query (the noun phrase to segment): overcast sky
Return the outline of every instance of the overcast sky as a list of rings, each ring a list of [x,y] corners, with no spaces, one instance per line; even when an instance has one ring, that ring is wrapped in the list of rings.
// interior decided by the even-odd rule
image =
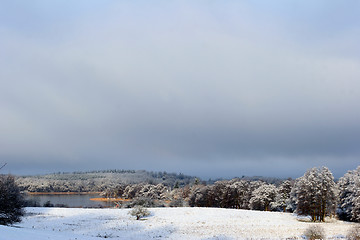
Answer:
[[[312,166],[328,166],[337,178],[360,164],[360,0],[242,1],[154,1],[102,1],[13,0],[0,2],[0,160],[9,164],[1,171],[16,174],[33,174],[63,171],[110,169],[139,169],[175,172],[209,178],[259,175],[281,177],[299,177]]]

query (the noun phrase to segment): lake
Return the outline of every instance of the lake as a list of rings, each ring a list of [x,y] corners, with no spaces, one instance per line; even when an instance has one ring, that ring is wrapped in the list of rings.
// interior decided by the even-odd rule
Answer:
[[[51,204],[56,205],[65,205],[69,207],[90,207],[92,208],[97,207],[101,208],[102,207],[113,207],[114,203],[110,202],[98,201],[93,201],[89,199],[94,198],[98,198],[102,197],[98,194],[53,194],[50,193],[46,194],[26,194],[25,197],[26,200],[30,200],[35,201],[41,206],[43,206],[46,202],[50,201]]]

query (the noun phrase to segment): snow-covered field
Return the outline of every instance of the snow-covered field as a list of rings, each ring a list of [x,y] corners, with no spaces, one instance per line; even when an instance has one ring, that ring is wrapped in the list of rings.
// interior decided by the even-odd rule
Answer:
[[[208,208],[150,208],[151,215],[142,220],[137,221],[134,217],[128,215],[129,209],[91,209],[57,208],[26,208],[27,213],[22,222],[14,227],[0,226],[0,240],[96,240],[104,238],[120,239],[227,239],[301,239],[305,229],[312,224],[322,224],[329,239],[344,239],[348,230],[353,224],[335,220],[330,220],[326,223],[311,223],[297,220],[296,216],[289,213],[266,212],[230,209]]]

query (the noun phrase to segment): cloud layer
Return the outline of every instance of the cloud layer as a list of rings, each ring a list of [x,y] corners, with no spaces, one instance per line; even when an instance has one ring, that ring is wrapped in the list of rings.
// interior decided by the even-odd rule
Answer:
[[[357,166],[360,155],[360,51],[358,47],[360,36],[358,26],[360,18],[354,9],[360,7],[357,1],[344,2],[312,1],[272,3],[260,2],[210,1],[133,1],[129,2],[107,1],[78,1],[74,3],[36,1],[30,4],[25,1],[11,1],[0,10],[0,69],[0,158],[9,163],[8,168],[15,173],[30,173],[111,168],[164,170],[199,175],[203,177],[228,177],[246,175],[286,176],[296,177],[312,166],[326,165],[338,176]]]

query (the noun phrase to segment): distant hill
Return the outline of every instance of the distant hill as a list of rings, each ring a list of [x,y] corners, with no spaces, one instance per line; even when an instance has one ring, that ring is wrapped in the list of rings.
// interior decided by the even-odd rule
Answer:
[[[244,176],[240,177],[232,178],[234,179],[251,181],[260,181],[265,182],[269,184],[273,184],[277,186],[281,184],[285,179],[283,178],[268,177],[260,176]],[[219,178],[214,180],[212,179],[207,180],[206,183],[210,185],[215,183],[216,181],[229,180],[231,179],[229,179]],[[291,180],[291,178],[286,179],[288,180]]]
[[[185,175],[181,173],[153,172],[142,170],[104,170],[100,171],[78,172],[67,173],[69,172],[61,172],[43,175],[27,176],[18,176],[16,181],[22,191],[39,192],[82,192],[103,191],[109,188],[115,187],[120,184],[130,185],[131,184],[141,183],[158,184],[160,183],[171,188],[176,185],[181,187],[194,182],[197,177]]]
[[[16,182],[22,191],[37,192],[101,192],[105,190],[117,187],[119,185],[128,185],[140,183],[154,184],[155,185],[160,183],[168,187],[172,188],[176,185],[178,187],[182,187],[189,184],[193,184],[195,181],[209,185],[213,184],[217,181],[227,179],[220,179],[204,181],[197,177],[186,175],[179,173],[156,172],[141,170],[118,170],[105,170],[81,172],[61,172],[43,175],[23,176],[18,176]],[[240,179],[252,181],[261,181],[277,185],[281,183],[284,179],[258,176],[250,177],[242,176]]]

